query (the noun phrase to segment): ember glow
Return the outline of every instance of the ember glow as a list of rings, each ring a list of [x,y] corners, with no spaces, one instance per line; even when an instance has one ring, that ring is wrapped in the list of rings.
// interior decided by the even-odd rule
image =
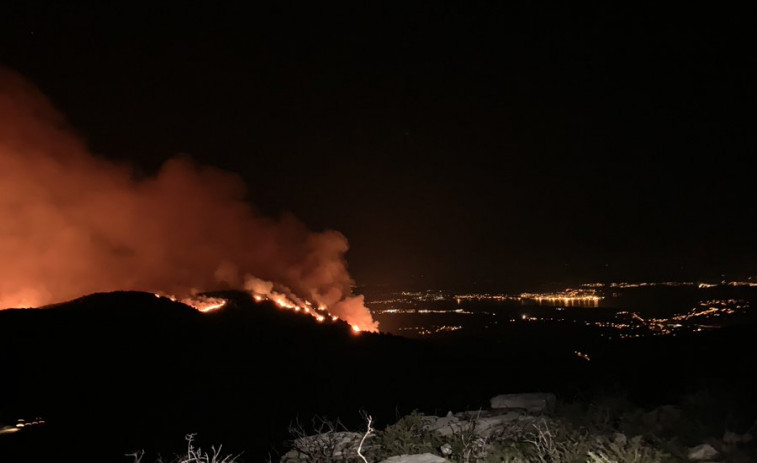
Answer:
[[[166,295],[158,293],[154,293],[157,298],[165,297],[176,302],[180,302],[204,313],[210,312],[224,307],[228,301],[222,298],[201,296],[192,296],[179,299],[172,295]]]
[[[235,174],[199,165],[184,156],[168,160],[154,176],[140,178],[129,166],[117,164],[92,155],[84,143],[73,134],[45,96],[16,73],[0,68],[0,255],[4,256],[0,276],[0,307],[37,307],[97,292],[135,290],[174,295],[180,300],[202,291],[244,287],[256,278],[277,283],[267,291],[250,291],[285,307],[313,311],[313,307],[326,307],[331,314],[362,330],[375,331],[378,327],[360,296],[351,294],[354,283],[347,270],[345,258],[349,243],[341,233],[329,230],[313,232],[291,214],[276,218],[262,216],[247,200],[244,185]],[[208,302],[197,310],[214,310],[218,303]]]
[[[244,286],[257,303],[269,301],[275,304],[281,310],[291,310],[307,316],[311,316],[321,323],[328,318],[335,323],[340,318],[328,312],[327,306],[319,305],[315,309],[310,301],[300,299],[293,295],[288,289],[282,289],[290,295],[274,290],[276,284],[253,277],[248,277]],[[170,294],[154,293],[157,298],[167,298],[173,301],[182,303],[204,313],[211,312],[226,306],[229,301],[223,298],[200,295],[179,298]],[[359,326],[352,324],[351,328],[353,332],[358,333],[363,331]]]
[[[247,277],[245,284],[245,288],[252,296],[256,302],[271,301],[280,308],[290,310],[314,317],[319,322],[325,322],[327,315],[333,321],[340,319],[336,315],[332,315],[324,305],[318,305],[315,309],[310,301],[301,299],[292,294],[291,291],[286,288],[275,290],[276,285],[272,282],[268,282],[254,277]]]

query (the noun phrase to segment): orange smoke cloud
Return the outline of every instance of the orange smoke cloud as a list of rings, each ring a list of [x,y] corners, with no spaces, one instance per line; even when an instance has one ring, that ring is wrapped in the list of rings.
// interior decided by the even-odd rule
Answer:
[[[362,299],[351,294],[352,282],[344,256],[349,247],[346,238],[337,231],[314,232],[290,214],[277,219],[261,216],[245,199],[245,187],[235,174],[196,164],[184,156],[168,160],[154,177],[135,181],[132,168],[95,157],[67,127],[65,120],[35,87],[11,71],[0,69],[0,282],[0,307],[34,307],[98,291],[139,290],[183,295],[225,287],[240,288],[251,276],[281,284],[296,296],[328,307],[330,312],[366,331],[378,329]]]

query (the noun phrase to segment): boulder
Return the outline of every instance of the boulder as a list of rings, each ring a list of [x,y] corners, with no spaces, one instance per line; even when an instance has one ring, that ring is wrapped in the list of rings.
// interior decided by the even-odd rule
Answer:
[[[530,415],[519,409],[515,410],[484,410],[459,412],[454,415],[450,413],[443,417],[431,416],[424,416],[423,421],[426,430],[435,432],[446,437],[474,430],[477,436],[487,439],[495,436],[500,437],[504,436],[513,437],[521,435],[533,429],[534,424],[541,421],[544,417]]]
[[[463,412],[453,415],[449,414],[444,417],[436,417],[430,416],[424,417],[424,421],[428,430],[436,432],[443,436],[450,436],[467,430],[474,429],[477,435],[484,437],[489,437],[496,431],[512,423],[519,421],[524,416],[518,412],[508,411],[505,413],[493,413],[490,411],[482,412]]]
[[[695,447],[690,448],[687,455],[689,460],[696,461],[706,461],[711,459],[717,457],[718,451],[709,444],[702,444]]]
[[[525,410],[530,413],[544,413],[552,410],[556,402],[556,398],[554,394],[548,393],[520,393],[518,394],[504,394],[496,396],[490,399],[490,405],[492,409],[516,409]]]
[[[412,455],[406,455],[394,456],[387,459],[381,461],[380,463],[449,463],[449,460],[439,456],[428,453]]]

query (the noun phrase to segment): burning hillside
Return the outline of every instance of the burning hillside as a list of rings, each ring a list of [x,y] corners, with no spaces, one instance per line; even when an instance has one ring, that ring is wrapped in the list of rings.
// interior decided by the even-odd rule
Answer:
[[[315,305],[310,301],[301,299],[285,288],[281,289],[273,289],[278,285],[253,277],[248,277],[245,283],[245,292],[249,294],[256,303],[270,302],[280,309],[293,311],[306,316],[310,316],[320,323],[327,321],[336,322],[340,317],[331,313],[325,305]],[[191,307],[200,312],[204,313],[213,312],[226,306],[230,301],[223,297],[216,295],[199,294],[180,298],[169,294],[155,293],[158,298],[164,297]],[[352,330],[356,332],[364,331],[358,324],[351,324]]]
[[[155,176],[139,179],[129,166],[118,164],[94,156],[40,91],[12,71],[0,69],[0,255],[4,256],[0,274],[0,307],[35,307],[91,293],[120,290],[148,291],[183,299],[204,291],[241,287],[262,299],[269,299],[279,305],[324,316],[333,315],[362,330],[376,331],[377,326],[360,295],[352,295],[353,281],[348,272],[344,256],[348,249],[347,239],[337,231],[313,232],[291,214],[278,218],[264,217],[246,201],[244,186],[238,176],[179,157],[167,161]]]

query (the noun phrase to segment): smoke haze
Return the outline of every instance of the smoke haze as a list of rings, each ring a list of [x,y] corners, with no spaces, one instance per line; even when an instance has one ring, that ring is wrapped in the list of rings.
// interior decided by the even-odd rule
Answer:
[[[291,214],[278,218],[263,217],[245,199],[245,188],[239,176],[212,167],[202,166],[182,156],[168,160],[154,177],[135,180],[132,169],[91,155],[83,142],[68,129],[65,120],[42,93],[15,72],[0,68],[0,279],[0,307],[34,307],[99,291],[136,290],[168,293],[181,297],[200,291],[227,288],[241,288],[253,277],[283,285],[296,296],[327,306],[330,312],[362,330],[378,329],[361,297],[352,295],[353,281],[348,272],[344,256],[348,249],[347,239],[337,231],[313,232]]]

